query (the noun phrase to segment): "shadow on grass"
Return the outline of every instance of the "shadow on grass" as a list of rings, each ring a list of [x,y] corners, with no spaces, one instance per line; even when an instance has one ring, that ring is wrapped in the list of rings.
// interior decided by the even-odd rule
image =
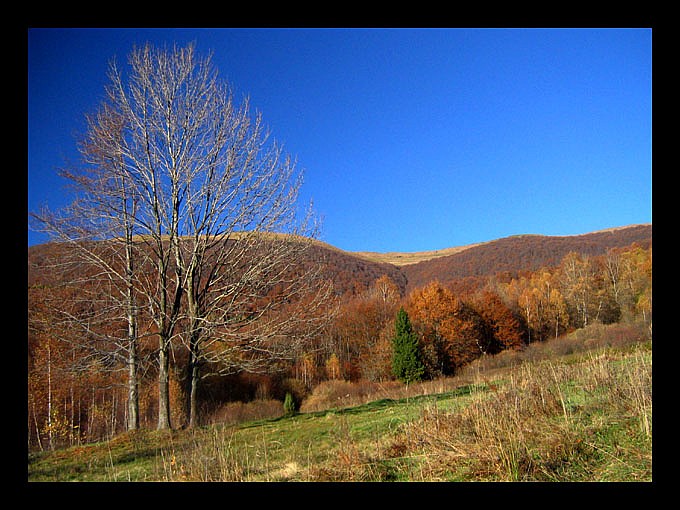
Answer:
[[[411,396],[398,399],[386,398],[351,407],[344,408],[334,411],[339,414],[355,414],[367,411],[382,409],[391,405],[409,404],[426,403],[449,399],[469,395],[474,391],[478,391],[485,386],[471,385],[466,385],[447,392],[435,394],[427,394]]]

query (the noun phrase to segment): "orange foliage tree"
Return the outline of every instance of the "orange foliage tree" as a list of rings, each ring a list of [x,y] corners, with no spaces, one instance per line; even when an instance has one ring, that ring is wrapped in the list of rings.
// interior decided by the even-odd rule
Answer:
[[[422,342],[421,349],[427,371],[430,377],[453,374],[461,367],[481,355],[488,352],[492,345],[492,336],[488,327],[481,316],[472,306],[456,297],[436,280],[424,287],[411,292],[407,304],[407,311]]]
[[[473,299],[473,305],[475,309],[481,316],[487,324],[493,337],[487,352],[493,354],[509,348],[520,348],[525,342],[525,334],[520,321],[510,308],[501,298],[497,293],[487,288],[479,292]]]
[[[346,295],[344,302],[340,305],[337,315],[327,334],[331,338],[327,347],[329,356],[334,353],[340,360],[344,376],[351,380],[363,378],[371,380],[380,380],[390,376],[390,325],[392,325],[401,296],[398,286],[388,276],[383,275],[368,288],[356,293]]]

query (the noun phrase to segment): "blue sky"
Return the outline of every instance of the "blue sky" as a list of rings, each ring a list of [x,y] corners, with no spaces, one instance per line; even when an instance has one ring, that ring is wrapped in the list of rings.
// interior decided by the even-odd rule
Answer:
[[[652,221],[652,29],[334,29],[30,29],[28,35],[28,210],[34,210],[44,204],[56,209],[66,204],[65,184],[55,175],[58,167],[77,159],[76,136],[83,131],[85,114],[94,110],[102,100],[111,58],[124,65],[131,49],[148,41],[162,46],[195,42],[198,53],[214,52],[213,63],[239,96],[246,95],[305,173],[302,200],[313,199],[317,213],[323,217],[322,240],[347,251],[423,251],[487,241],[517,234],[567,235]],[[46,240],[29,230],[28,245]]]

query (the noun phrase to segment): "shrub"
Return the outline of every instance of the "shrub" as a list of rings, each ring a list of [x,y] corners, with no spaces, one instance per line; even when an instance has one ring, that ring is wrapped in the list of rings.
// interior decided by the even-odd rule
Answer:
[[[280,417],[284,414],[284,409],[280,400],[269,399],[265,400],[257,400],[245,403],[243,402],[232,402],[222,405],[211,414],[207,420],[207,424],[215,424],[219,423],[228,424],[232,424],[255,420]]]
[[[312,412],[356,405],[383,398],[400,398],[404,385],[398,381],[376,382],[368,381],[352,382],[341,380],[328,380],[320,383],[313,389],[311,394],[301,403],[300,410],[304,412]]]
[[[287,391],[284,401],[283,406],[285,415],[289,416],[295,414],[297,410],[297,406],[295,401],[291,393]]]
[[[285,378],[280,382],[278,396],[279,399],[283,398],[285,401],[285,394],[290,393],[296,403],[302,402],[307,397],[310,392],[306,384],[301,380],[294,378]]]
[[[305,400],[301,406],[301,411],[315,411],[328,409],[333,407],[337,407],[343,398],[353,393],[353,383],[342,380],[328,380],[320,383],[313,389],[311,394]]]

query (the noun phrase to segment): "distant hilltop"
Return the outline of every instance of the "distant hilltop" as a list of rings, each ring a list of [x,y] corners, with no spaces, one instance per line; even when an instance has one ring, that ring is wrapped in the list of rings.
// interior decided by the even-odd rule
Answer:
[[[420,287],[435,279],[443,282],[473,277],[486,277],[500,273],[516,274],[522,271],[533,271],[543,267],[557,266],[569,252],[576,252],[582,255],[593,256],[602,255],[612,248],[624,248],[636,243],[647,250],[652,244],[652,224],[640,224],[614,228],[578,235],[555,236],[533,235],[519,235],[463,247],[453,254],[449,252],[435,253],[415,263],[409,263],[398,266],[407,278],[409,289]]]
[[[462,246],[446,248],[438,250],[423,251],[419,252],[390,252],[386,253],[372,252],[350,252],[356,256],[377,262],[388,263],[398,266],[404,266],[443,257],[455,255],[469,249],[498,242],[507,239],[529,238],[570,239],[599,234],[622,234],[621,239],[626,239],[630,237],[637,239],[640,234],[644,240],[648,234],[651,242],[651,224],[637,224],[625,226],[614,227],[583,234],[556,236],[547,236],[539,234],[518,234],[499,239]],[[587,241],[592,239],[586,238]]]

